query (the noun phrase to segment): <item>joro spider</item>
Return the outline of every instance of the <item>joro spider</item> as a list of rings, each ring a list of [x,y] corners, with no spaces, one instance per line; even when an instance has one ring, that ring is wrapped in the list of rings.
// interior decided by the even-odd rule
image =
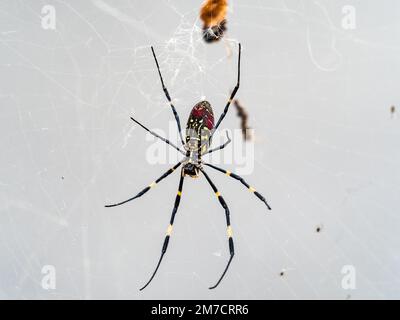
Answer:
[[[214,127],[214,117],[212,107],[208,101],[202,101],[196,104],[191,111],[186,128],[186,132],[185,143],[182,136],[179,116],[172,102],[168,91],[164,83],[158,62],[153,47],[151,47],[161,82],[162,88],[173,112],[177,125],[184,152],[173,143],[150,130],[132,117],[130,118],[145,130],[174,148],[184,155],[185,157],[156,180],[146,187],[135,196],[126,200],[115,204],[107,205],[104,207],[113,207],[121,205],[140,197],[173,172],[182,164],[180,179],[177,193],[172,213],[158,263],[152,275],[148,281],[140,290],[146,288],[153,279],[167,250],[173,227],[174,220],[181,200],[184,177],[189,176],[193,178],[199,177],[200,172],[204,175],[214,192],[221,205],[225,211],[230,258],[222,274],[216,284],[208,289],[214,289],[219,285],[226,273],[234,256],[234,244],[232,236],[232,229],[230,223],[230,211],[224,199],[213,182],[205,171],[203,165],[209,167],[226,174],[226,175],[239,181],[262,201],[263,201],[269,210],[272,210],[264,197],[246,182],[243,178],[236,174],[224,169],[205,162],[200,158],[204,155],[222,149],[232,141],[227,134],[227,141],[218,147],[213,149],[209,149],[213,135],[226,115],[230,105],[235,95],[239,88],[240,75],[241,46],[239,43],[237,84],[232,92],[223,112]]]

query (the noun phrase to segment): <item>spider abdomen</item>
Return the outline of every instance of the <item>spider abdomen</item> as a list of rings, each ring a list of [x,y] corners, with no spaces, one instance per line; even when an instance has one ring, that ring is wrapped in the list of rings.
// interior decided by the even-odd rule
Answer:
[[[186,139],[187,149],[194,152],[200,149],[200,155],[207,151],[211,141],[209,141],[214,124],[214,116],[212,108],[208,101],[201,101],[195,105],[192,109],[187,123],[186,130]]]

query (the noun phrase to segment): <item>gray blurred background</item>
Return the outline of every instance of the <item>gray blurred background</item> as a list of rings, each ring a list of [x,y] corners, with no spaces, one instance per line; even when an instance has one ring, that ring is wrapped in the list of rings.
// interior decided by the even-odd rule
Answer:
[[[339,299],[400,298],[399,172],[400,96],[399,92],[400,58],[400,2],[395,0],[302,1],[298,0],[229,1],[228,30],[223,41],[206,45],[201,38],[201,21],[197,18],[202,1],[115,1],[103,0],[81,1],[2,1],[0,8],[0,299],[39,299],[175,299],[182,298],[223,299]],[[228,259],[228,250],[224,212],[204,178],[186,180],[168,251],[156,277],[144,292],[138,290],[149,278],[157,262],[176,193],[179,176],[176,172],[140,199],[116,208],[104,208],[104,204],[130,198],[169,168],[171,163],[151,163],[146,155],[154,142],[128,118],[134,116],[152,129],[159,129],[177,143],[172,113],[163,94],[150,49],[153,44],[158,55],[164,78],[184,126],[192,106],[204,97],[212,103],[216,115],[220,114],[235,83],[238,40],[242,43],[242,80],[237,97],[249,113],[249,124],[254,130],[254,170],[243,176],[271,201],[271,212],[239,183],[215,171],[207,170],[230,206],[236,254],[225,279],[215,291],[207,290],[219,277]],[[239,129],[239,120],[233,107],[219,128]],[[55,272],[56,288],[45,286],[48,266]],[[54,29],[48,19],[48,4],[56,11]],[[219,165],[235,172],[235,163],[221,161]]]

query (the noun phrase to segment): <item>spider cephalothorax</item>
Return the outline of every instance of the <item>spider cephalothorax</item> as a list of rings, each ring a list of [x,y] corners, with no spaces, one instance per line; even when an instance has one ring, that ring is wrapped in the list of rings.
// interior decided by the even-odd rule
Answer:
[[[166,234],[158,263],[149,281],[139,290],[143,290],[151,282],[155,275],[167,250],[173,227],[174,220],[179,206],[182,194],[183,184],[185,176],[196,178],[202,173],[212,188],[218,200],[225,212],[230,258],[221,276],[215,285],[209,288],[212,289],[219,285],[229,267],[234,255],[234,251],[233,236],[230,221],[230,211],[224,199],[211,179],[205,171],[203,165],[207,166],[225,174],[230,177],[239,181],[251,192],[255,194],[260,200],[264,202],[268,209],[271,209],[268,204],[265,198],[252,187],[241,177],[231,172],[202,161],[201,156],[224,148],[231,140],[227,134],[228,141],[214,149],[209,149],[213,134],[225,116],[234,97],[239,87],[241,47],[239,43],[238,70],[238,77],[237,82],[223,111],[216,124],[214,126],[214,115],[210,103],[206,101],[201,101],[194,106],[190,114],[187,124],[185,142],[182,137],[180,121],[167,89],[164,84],[157,59],[153,49],[152,51],[157,67],[163,90],[169,102],[176,120],[181,142],[185,150],[182,150],[165,138],[150,130],[133,118],[130,118],[147,131],[182,153],[185,157],[161,176],[133,197],[124,201],[110,205],[106,205],[106,207],[112,207],[120,205],[140,197],[152,188],[182,165],[180,179],[177,193],[169,224],[167,228]]]

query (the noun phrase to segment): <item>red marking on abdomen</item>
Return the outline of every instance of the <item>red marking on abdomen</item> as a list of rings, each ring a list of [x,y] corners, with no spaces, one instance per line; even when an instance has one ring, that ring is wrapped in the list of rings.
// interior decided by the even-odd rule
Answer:
[[[212,109],[209,103],[204,101],[202,101],[194,106],[191,112],[190,117],[199,119],[203,119],[204,124],[206,125],[209,130],[211,130],[214,126],[214,117]]]

